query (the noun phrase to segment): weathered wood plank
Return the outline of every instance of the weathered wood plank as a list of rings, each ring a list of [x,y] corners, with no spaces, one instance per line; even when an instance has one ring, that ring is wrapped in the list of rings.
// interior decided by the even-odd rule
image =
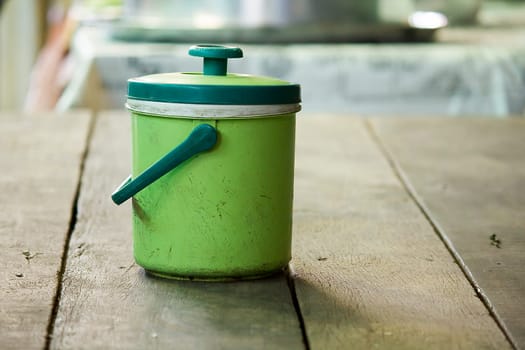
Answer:
[[[118,207],[113,204],[109,197],[114,188],[130,171],[129,121],[126,114],[108,114],[99,116],[90,148],[82,183],[77,226],[72,236],[63,285],[62,295],[51,345],[52,348],[98,349],[208,349],[304,348],[299,324],[284,275],[259,281],[228,283],[208,283],[160,280],[144,274],[142,269],[134,264],[132,255],[131,216],[130,206]]]
[[[495,119],[477,119],[373,120],[374,128],[403,172],[432,218],[451,242],[455,250],[460,256],[508,329],[518,346],[525,348],[525,148],[525,119],[493,120]],[[492,234],[497,234],[494,240],[489,240]],[[499,249],[496,240],[502,241]]]
[[[42,349],[46,342],[47,329],[55,298],[59,272],[80,173],[82,156],[86,146],[90,118],[87,113],[78,112],[65,115],[38,115],[26,116],[14,113],[0,115],[0,276],[0,349]]]
[[[297,274],[295,284],[308,338],[312,349],[334,349],[341,348],[364,349],[456,349],[509,348],[510,345],[437,235],[405,190],[368,132],[363,121],[350,118],[334,118],[322,116],[302,119],[298,122],[293,265]]]

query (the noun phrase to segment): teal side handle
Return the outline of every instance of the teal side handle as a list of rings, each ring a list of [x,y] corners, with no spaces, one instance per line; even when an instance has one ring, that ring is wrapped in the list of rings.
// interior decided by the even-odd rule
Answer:
[[[215,128],[208,124],[200,124],[192,130],[191,134],[180,144],[148,168],[134,179],[130,176],[117,188],[111,196],[114,203],[119,205],[127,200],[186,160],[195,155],[213,148],[217,141],[217,133]]]

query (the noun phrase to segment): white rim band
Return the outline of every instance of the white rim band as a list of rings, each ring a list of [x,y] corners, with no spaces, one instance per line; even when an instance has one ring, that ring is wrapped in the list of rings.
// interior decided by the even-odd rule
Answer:
[[[295,113],[301,110],[300,104],[266,105],[217,105],[195,104],[168,103],[162,102],[127,99],[126,106],[129,110],[140,113],[151,115],[166,117],[187,118],[236,118],[241,119],[261,117]]]

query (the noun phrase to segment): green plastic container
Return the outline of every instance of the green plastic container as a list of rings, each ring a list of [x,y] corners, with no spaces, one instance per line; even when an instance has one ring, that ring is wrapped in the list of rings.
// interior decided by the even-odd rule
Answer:
[[[295,113],[300,110],[300,86],[277,79],[226,73],[227,59],[242,57],[242,51],[238,48],[211,45],[191,47],[189,54],[204,58],[204,73],[175,73],[151,75],[129,80],[127,107],[131,111],[133,160],[132,175],[111,195],[117,205],[133,197],[133,225],[134,253],[137,263],[149,272],[162,277],[204,280],[222,280],[255,278],[270,275],[286,267],[291,258],[291,238],[294,166]]]

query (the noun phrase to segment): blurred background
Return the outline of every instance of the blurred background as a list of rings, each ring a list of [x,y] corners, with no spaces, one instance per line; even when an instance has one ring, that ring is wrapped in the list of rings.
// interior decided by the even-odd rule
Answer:
[[[231,62],[230,72],[272,76],[302,84],[304,111],[383,115],[504,116],[525,115],[525,0],[239,0],[0,0],[0,110],[66,110],[75,108],[104,109],[124,108],[127,78],[148,74],[175,71],[200,71],[200,60],[187,56],[187,48],[194,43],[220,43],[242,46],[246,58]]]

